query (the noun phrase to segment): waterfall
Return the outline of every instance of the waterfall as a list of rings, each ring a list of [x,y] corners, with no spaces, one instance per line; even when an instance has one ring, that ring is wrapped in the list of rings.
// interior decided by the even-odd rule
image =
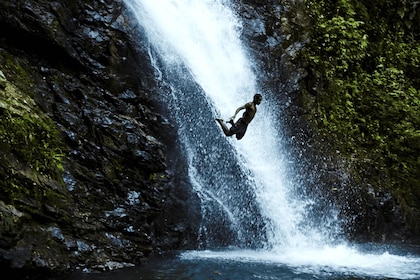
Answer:
[[[124,0],[149,40],[149,53],[159,85],[156,99],[162,100],[168,106],[173,122],[178,126],[178,139],[186,158],[188,178],[200,199],[202,220],[199,235],[199,250],[182,253],[181,259],[191,260],[204,259],[230,260],[234,262],[274,264],[272,273],[277,274],[285,266],[295,275],[305,273],[327,276],[341,275],[345,278],[352,275],[386,278],[414,279],[419,276],[420,261],[417,257],[396,255],[389,252],[389,248],[368,250],[340,239],[340,227],[332,209],[315,215],[311,212],[317,202],[305,196],[303,189],[293,173],[293,163],[289,159],[283,145],[282,130],[278,115],[281,110],[278,104],[265,97],[265,93],[258,85],[252,58],[240,40],[242,28],[241,22],[231,9],[229,0]],[[215,121],[216,117],[228,118],[233,115],[236,108],[250,101],[255,93],[262,93],[263,101],[243,140],[225,137]],[[211,250],[222,247],[228,250]]]
[[[294,248],[324,243],[322,229],[305,226],[306,211],[313,201],[295,196],[295,189],[299,188],[293,180],[293,175],[286,172],[286,166],[290,163],[283,152],[281,130],[272,112],[278,112],[281,108],[265,99],[258,107],[258,111],[244,138],[239,141],[234,138],[226,138],[215,122],[215,117],[227,118],[233,115],[236,108],[250,101],[255,93],[265,94],[258,86],[251,59],[240,39],[242,25],[226,0],[152,0],[126,0],[127,5],[141,24],[150,42],[150,55],[155,64],[159,78],[165,86],[164,97],[173,113],[174,120],[179,126],[179,138],[188,159],[188,173],[190,180],[201,200],[203,220],[200,232],[201,248],[208,248],[230,245],[248,248]]]

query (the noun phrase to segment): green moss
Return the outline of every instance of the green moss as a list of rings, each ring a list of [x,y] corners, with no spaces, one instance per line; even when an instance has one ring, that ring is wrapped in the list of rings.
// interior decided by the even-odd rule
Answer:
[[[38,108],[30,93],[30,89],[33,81],[28,77],[32,76],[19,63],[2,51],[0,58],[8,74],[6,78],[5,87],[0,89],[0,158],[3,162],[0,166],[1,186],[1,198],[11,203],[17,199],[22,199],[26,196],[28,200],[39,201],[53,201],[59,195],[57,191],[46,189],[45,184],[49,181],[64,185],[62,177],[64,152],[65,150],[59,130],[55,123]],[[14,77],[9,80],[9,76]]]
[[[149,180],[152,181],[158,181],[164,179],[165,179],[166,176],[164,174],[158,173],[151,173],[149,176]]]
[[[30,72],[27,68],[25,64],[21,62],[18,58],[8,53],[4,50],[0,50],[0,68],[4,73],[8,72],[7,80],[12,84],[18,87],[20,92],[25,93],[28,97],[33,98],[33,85],[37,84]]]
[[[28,165],[32,169],[37,172],[44,175],[55,177],[55,170],[63,171],[62,161],[63,155],[60,143],[60,138],[57,130],[51,120],[47,118],[42,119],[38,116],[32,116],[28,113],[20,115],[13,115],[7,111],[0,115],[0,131],[1,135],[0,138],[3,144],[9,147],[11,152],[21,161]]]

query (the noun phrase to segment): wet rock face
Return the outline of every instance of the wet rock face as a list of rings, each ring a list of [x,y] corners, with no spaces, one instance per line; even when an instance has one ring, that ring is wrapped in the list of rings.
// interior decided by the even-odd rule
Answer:
[[[44,176],[22,164],[17,164],[9,145],[0,145],[2,188],[0,195],[0,267],[26,273],[32,271],[49,275],[68,272],[75,269],[90,271],[109,270],[140,263],[150,254],[165,250],[193,247],[199,223],[197,205],[186,181],[179,180],[175,186],[174,177],[175,168],[182,160],[173,141],[177,129],[167,122],[162,106],[153,97],[155,82],[146,51],[141,43],[142,35],[131,20],[121,1],[0,1],[0,51],[1,89],[7,97],[9,88],[17,88],[22,96],[35,102],[31,110],[41,110],[43,115],[52,119],[61,135],[63,159],[61,173],[58,177]],[[38,194],[32,198],[13,190],[12,181],[19,185],[19,189],[30,189]],[[9,107],[2,107],[1,116],[9,112]],[[176,162],[166,156],[178,158]],[[181,219],[188,215],[193,219]],[[188,193],[180,197],[179,192]]]

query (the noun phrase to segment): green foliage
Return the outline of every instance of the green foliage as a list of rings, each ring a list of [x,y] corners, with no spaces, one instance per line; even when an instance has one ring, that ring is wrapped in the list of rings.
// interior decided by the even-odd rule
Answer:
[[[312,41],[303,55],[305,60],[310,62],[312,73],[323,81],[315,94],[318,116],[315,125],[322,134],[330,135],[336,139],[337,148],[350,157],[371,157],[377,166],[384,167],[390,180],[389,187],[403,204],[407,203],[406,209],[420,203],[420,192],[420,50],[420,38],[417,24],[409,19],[413,8],[411,1],[384,0],[379,1],[343,0],[330,1],[316,0],[306,0],[312,20]]]
[[[340,74],[341,76],[350,71],[355,70],[356,63],[365,57],[368,43],[367,36],[361,27],[365,24],[352,18],[346,19],[340,15],[327,20],[322,20],[319,26],[318,33],[320,36],[315,39],[316,50],[315,55],[311,56],[311,60],[320,66],[325,71],[328,78],[332,78],[335,75]],[[328,66],[332,64],[336,66],[333,68]]]

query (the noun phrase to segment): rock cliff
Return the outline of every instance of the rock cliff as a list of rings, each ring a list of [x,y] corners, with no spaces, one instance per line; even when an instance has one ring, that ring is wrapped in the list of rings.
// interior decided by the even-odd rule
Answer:
[[[164,118],[164,109],[153,97],[155,83],[146,50],[141,43],[141,37],[120,1],[2,1],[0,5],[0,63],[1,77],[0,100],[0,155],[1,159],[0,172],[1,183],[0,200],[0,268],[16,269],[18,273],[56,274],[73,270],[108,270],[140,263],[151,253],[181,247],[194,247],[197,231],[194,213],[200,214],[196,209],[191,210],[187,218],[185,211],[198,206],[186,183],[178,175],[176,185],[172,174],[182,164],[168,158],[169,153],[176,154],[176,128]]]

